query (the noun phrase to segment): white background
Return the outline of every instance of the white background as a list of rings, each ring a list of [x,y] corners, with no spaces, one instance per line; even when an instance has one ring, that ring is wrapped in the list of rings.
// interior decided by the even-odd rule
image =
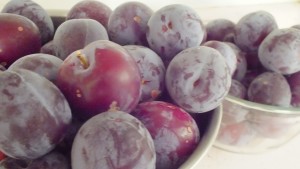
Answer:
[[[281,28],[291,26],[296,24],[300,24],[300,5],[293,0],[253,0],[249,1],[235,0],[217,0],[213,1],[209,0],[178,0],[174,1],[168,0],[153,0],[147,1],[140,0],[155,10],[167,4],[179,3],[183,3],[196,9],[204,22],[205,23],[216,18],[226,18],[236,22],[244,15],[250,12],[258,10],[265,10],[273,14]],[[212,148],[196,168],[197,169],[300,169],[300,135],[288,143],[278,149],[268,152],[260,154],[244,155],[231,153],[220,150],[216,148]],[[70,9],[79,0],[34,0],[47,9]],[[113,9],[118,5],[127,1],[117,0],[102,0],[101,2],[105,3]],[[9,0],[0,0],[0,9],[5,3]]]

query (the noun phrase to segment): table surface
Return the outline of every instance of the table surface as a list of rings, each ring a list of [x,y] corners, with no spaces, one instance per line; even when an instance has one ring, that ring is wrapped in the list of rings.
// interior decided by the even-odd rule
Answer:
[[[271,151],[259,154],[237,154],[224,151],[214,147],[211,148],[206,156],[195,168],[198,169],[300,169],[300,164],[299,160],[300,154],[300,135],[299,135],[286,144],[279,148]],[[300,3],[292,2],[268,4],[261,4],[242,6],[229,6],[207,5],[208,4],[203,5],[197,2],[197,5],[190,5],[198,11],[204,23],[217,18],[226,18],[236,22],[244,15],[250,12],[261,10],[267,11],[274,15],[280,28],[289,27],[296,24],[300,24]],[[77,0],[60,1],[56,0],[49,1],[43,0],[34,0],[45,8],[52,9],[69,9]],[[112,9],[121,2],[118,1],[107,1],[107,3],[114,3]],[[0,7],[1,9],[5,3],[9,0],[0,0]],[[187,1],[191,4],[197,1]],[[156,4],[153,9],[160,7]],[[157,4],[164,5],[161,2]],[[166,1],[167,3],[173,1]],[[206,2],[210,2],[205,0],[204,0]]]

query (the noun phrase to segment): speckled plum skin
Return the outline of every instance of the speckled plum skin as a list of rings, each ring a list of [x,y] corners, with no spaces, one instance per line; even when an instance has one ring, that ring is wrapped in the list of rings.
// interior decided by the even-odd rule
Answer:
[[[66,18],[66,20],[75,19],[93,19],[97,21],[102,24],[106,29],[107,27],[108,21],[110,16],[112,12],[111,8],[105,4],[99,1],[95,0],[85,0],[77,3],[68,11]]]
[[[54,34],[54,25],[52,21],[50,16],[44,8],[35,2],[31,0],[11,0],[4,6],[1,12],[4,13],[11,13],[21,15],[29,19],[35,23],[39,29],[41,36],[42,44],[46,43],[52,39]]]
[[[161,94],[164,90],[165,86],[165,75],[166,69],[161,58],[153,51],[149,48],[143,46],[133,45],[126,45],[124,47],[135,60],[139,68],[142,80],[141,92],[140,101],[141,102],[156,100]]]
[[[264,104],[271,105],[286,107],[289,107],[291,102],[291,90],[289,85],[287,81],[284,76],[278,73],[274,72],[264,72],[255,78],[251,83],[248,89],[248,99],[251,101]]]
[[[108,28],[107,28],[110,40],[117,43],[121,45],[138,45],[149,46],[146,38],[147,24],[149,19],[153,13],[152,9],[146,5],[140,2],[132,1],[130,2],[126,2],[120,5],[114,10],[109,19],[108,24]]]
[[[41,38],[40,33],[38,28],[32,21],[25,17],[16,14],[0,13],[0,23],[1,27],[0,36],[0,64],[6,67],[10,66],[14,61],[26,55],[36,53],[40,50],[41,46]]]
[[[156,155],[153,140],[149,132],[141,122],[141,121],[129,114],[124,112],[114,110],[110,110],[99,114],[88,120],[79,130],[73,143],[71,157],[72,169],[121,169],[155,169]]]
[[[265,68],[285,75],[295,73],[300,71],[300,30],[292,28],[286,28],[284,29],[279,29],[274,31],[267,36],[260,46],[258,56],[260,61]]]
[[[9,66],[8,70],[12,70],[13,71],[19,69],[25,69],[33,71],[46,78],[52,82],[55,83],[58,72],[59,69],[63,62],[62,60],[55,56],[46,54],[38,53],[35,54],[27,55],[17,60],[11,65]]]
[[[151,17],[148,22],[147,40],[151,49],[153,49],[163,60],[166,65],[171,61],[173,57],[181,51],[187,48],[192,47],[199,46],[204,38],[205,29],[199,16],[195,10],[187,6],[179,4],[172,4],[164,7],[156,11]]]
[[[156,152],[157,159],[156,164],[156,169],[171,169],[178,168],[191,154],[194,150],[198,144],[200,140],[200,133],[197,125],[192,116],[185,111],[179,107],[169,103],[161,101],[152,101],[139,104],[132,114],[140,120],[141,120],[146,127],[150,133],[153,139]]]
[[[0,79],[1,83],[0,88],[0,150],[10,157],[21,159],[35,159],[40,157],[51,151],[63,138],[69,126],[72,117],[70,108],[66,99],[56,86],[45,78],[31,71],[23,69],[21,69],[14,72],[8,70],[0,73]]]
[[[233,76],[236,70],[237,64],[237,59],[235,51],[227,44],[223,42],[219,41],[212,40],[204,43],[203,46],[205,46],[213,48],[217,50],[223,55],[225,59],[227,64],[228,64],[232,77]]]
[[[184,50],[175,56],[168,66],[166,73],[166,87],[171,97],[177,104],[188,112],[201,113],[209,111],[215,108],[220,104],[223,99],[227,94],[230,88],[231,82],[231,76],[230,71],[226,62],[223,56],[216,50],[209,47],[202,46],[198,47],[195,47]]]
[[[59,87],[66,97],[74,113],[80,118],[85,120],[97,114],[108,110],[112,104],[117,107],[122,111],[129,112],[135,108],[139,101],[141,86],[141,79],[138,67],[132,56],[121,46],[113,42],[105,40],[99,40],[90,44],[83,49],[72,53],[63,63],[58,73],[56,85]],[[86,68],[78,57],[82,56],[87,62]]]
[[[211,21],[208,22],[205,27],[206,27],[207,37],[207,41],[213,40],[222,41],[226,41],[233,42],[234,38],[235,27],[235,23],[227,19],[223,19],[221,18],[219,19],[215,19]]]
[[[6,158],[6,159],[0,162],[0,168],[3,169],[71,169],[70,166],[70,165],[67,159],[63,154],[54,151],[47,154],[37,159],[31,160],[23,160],[10,158]]]
[[[53,42],[56,48],[56,52],[57,56],[61,58],[63,60],[69,55],[73,52],[75,51],[83,48],[90,43],[99,40],[108,40],[108,35],[106,30],[103,25],[96,21],[92,19],[73,19],[71,20],[67,20],[60,25],[57,29],[54,35]]]
[[[274,30],[278,29],[278,26],[274,17],[269,12],[263,11],[258,11],[247,14],[240,19],[236,25],[235,30],[235,43],[241,49],[246,52],[252,52],[257,51],[259,46],[266,36]]]

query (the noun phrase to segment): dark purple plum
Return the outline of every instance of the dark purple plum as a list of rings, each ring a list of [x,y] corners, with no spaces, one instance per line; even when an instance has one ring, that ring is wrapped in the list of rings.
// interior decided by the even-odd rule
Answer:
[[[41,36],[42,44],[44,44],[51,40],[52,40],[54,33],[54,25],[51,18],[45,9],[37,3],[31,0],[10,0],[3,8],[1,12],[4,13],[11,13],[21,15],[29,19],[35,23],[39,29]]]
[[[237,64],[237,59],[235,51],[227,44],[223,42],[219,41],[211,40],[212,41],[208,41],[201,45],[213,48],[220,52],[224,57],[228,65],[232,76],[233,76],[236,70]]]
[[[55,83],[58,72],[59,69],[63,62],[62,60],[55,56],[41,53],[37,53],[35,54],[27,55],[15,61],[8,69],[9,70],[13,71],[19,69],[25,69],[33,71],[44,77],[54,83]]]
[[[109,18],[112,12],[111,8],[105,4],[99,1],[95,0],[86,0],[76,3],[68,12],[66,18],[67,20],[74,19],[93,19],[99,22],[100,23],[107,29],[107,26]]]
[[[112,109],[110,110],[99,114],[93,117],[83,124],[76,135],[73,143],[71,156],[72,168],[75,169],[89,169],[93,168],[110,169],[155,169],[156,155],[153,140],[149,132],[140,120],[127,113]]]
[[[285,107],[289,107],[291,102],[291,90],[289,85],[285,77],[278,73],[274,72],[264,72],[255,78],[251,83],[248,89],[248,99],[251,101],[264,104]]]
[[[179,107],[172,104],[160,101],[151,101],[149,102],[140,103],[137,107],[133,112],[133,115],[139,119],[146,127],[150,133],[153,139],[157,158],[156,163],[156,169],[170,169],[179,168],[182,163],[191,155],[199,143],[200,139],[200,133],[197,125],[192,116],[185,111]]]
[[[203,40],[205,33],[205,28],[197,12],[193,9],[187,6],[179,4],[172,4],[164,7],[156,11],[151,17],[148,22],[147,40],[151,49],[153,50],[161,57],[165,64],[167,66],[174,56],[183,50],[191,47],[195,47],[200,45]]]
[[[25,17],[16,14],[0,13],[0,23],[1,27],[0,32],[0,64],[3,66],[8,67],[16,60],[26,55],[36,53],[40,50],[41,46],[41,36],[38,28],[32,21]]]
[[[220,104],[227,94],[230,88],[231,82],[231,76],[229,68],[226,62],[224,57],[216,50],[212,48],[204,46],[194,47],[186,49],[176,55],[170,63],[167,69],[166,74],[166,86],[172,99],[182,108],[189,112],[200,113],[206,112],[216,108]]]
[[[207,37],[207,41],[213,40],[222,41],[226,41],[233,42],[234,38],[235,27],[235,23],[227,19],[223,19],[219,18],[221,19],[215,19],[207,23],[205,27],[206,27]]]
[[[43,53],[52,55],[57,56],[56,48],[53,42],[53,40],[50,41],[42,46],[40,50],[40,53]]]
[[[135,60],[139,68],[140,73],[141,75],[142,81],[140,101],[141,102],[156,100],[161,94],[164,90],[165,86],[165,67],[162,60],[155,52],[150,49],[146,47],[135,45],[126,45],[128,46],[124,46],[124,47]]]
[[[18,69],[20,70],[10,71],[8,70],[0,73],[0,122],[0,150],[10,157],[21,159],[36,159],[46,154],[55,148],[55,147],[63,138],[70,124],[72,116],[70,108],[68,103],[64,96],[55,85],[45,78],[31,71],[24,69]]]
[[[249,86],[254,79],[262,73],[265,71],[248,70],[243,79],[239,81],[246,87],[247,90]]]
[[[300,30],[292,28],[286,28],[284,29],[278,29],[269,34],[262,43],[259,48],[258,56],[260,61],[265,68],[272,71],[280,73],[285,75],[295,73],[300,71]]]
[[[247,68],[248,66],[246,57],[246,53],[244,52],[238,47],[235,44],[228,42],[225,43],[227,44],[232,48],[236,55],[237,60],[237,64],[236,69],[232,77],[234,79],[239,80],[239,81],[243,79],[247,72]]]
[[[108,24],[107,30],[109,35],[110,40],[121,45],[136,45],[149,46],[146,38],[147,24],[149,19],[153,13],[152,9],[143,3],[134,1],[130,1],[132,2],[127,2],[120,5],[114,10],[109,19]]]
[[[276,21],[272,14],[266,11],[260,10],[261,11],[256,11],[248,14],[244,16],[240,19],[236,25],[235,34],[235,44],[241,49],[246,52],[252,52],[257,51],[261,43],[269,33],[278,28]]]
[[[295,107],[300,107],[300,72],[297,72],[287,77],[287,80],[291,89],[292,96],[291,105]]]
[[[92,19],[73,19],[71,20],[67,20],[60,25],[57,29],[54,35],[53,41],[54,45],[56,48],[57,56],[61,58],[63,60],[69,55],[75,51],[83,48],[90,43],[99,40],[108,40],[108,35],[106,30],[103,26],[103,25],[96,21]]]
[[[236,80],[232,79],[231,88],[230,86],[229,94],[236,97],[243,99],[245,99],[247,95],[247,90],[245,86],[240,82]]]
[[[63,154],[54,151],[37,159],[31,160],[24,160],[11,158],[7,158],[4,160],[0,162],[0,168],[3,169],[71,169],[70,166],[70,165],[67,159]]]
[[[99,40],[88,45],[83,49],[74,52],[65,59],[59,71],[56,84],[59,87],[66,97],[73,111],[80,118],[85,120],[97,114],[108,110],[112,104],[113,105],[119,108],[117,109],[127,112],[131,112],[139,102],[141,87],[141,79],[138,67],[132,56],[121,46],[113,42],[105,40]]]

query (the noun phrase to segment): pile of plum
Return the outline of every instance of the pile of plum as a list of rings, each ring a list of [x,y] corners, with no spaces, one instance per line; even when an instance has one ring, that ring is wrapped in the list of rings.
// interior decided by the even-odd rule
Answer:
[[[188,6],[179,4],[168,5],[156,11],[139,2],[127,2],[112,10],[106,5],[98,1],[86,0],[75,4],[68,12],[64,21],[56,27],[45,9],[32,0],[11,0],[1,9],[0,18],[0,150],[6,157],[0,163],[0,168],[9,169],[27,168],[60,169],[174,169],[179,167],[193,152],[200,142],[201,134],[196,121],[197,115],[211,112],[220,105],[228,93],[251,101],[281,106],[300,105],[300,80],[297,74],[300,69],[300,31],[294,28],[278,29],[275,20],[269,13],[262,11],[252,13],[244,17],[236,24],[224,19],[215,20],[205,25],[195,10]]]

